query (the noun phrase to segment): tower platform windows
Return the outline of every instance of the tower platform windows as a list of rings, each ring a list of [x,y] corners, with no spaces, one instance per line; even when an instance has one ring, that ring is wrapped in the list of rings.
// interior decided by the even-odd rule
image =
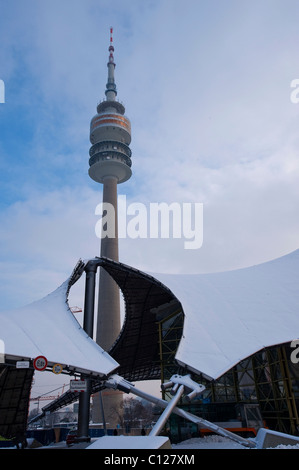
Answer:
[[[117,184],[122,183],[126,181],[131,177],[132,173],[131,168],[126,159],[122,156],[111,155],[103,156],[101,154],[91,157],[90,161],[89,176],[95,181],[100,183],[104,183],[105,178],[108,176],[112,176],[116,178]]]
[[[91,166],[98,162],[103,162],[106,160],[117,160],[125,164],[130,168],[131,168],[132,164],[131,159],[125,155],[118,152],[113,153],[107,152],[100,152],[102,153],[97,153],[90,158],[89,161],[89,165]]]
[[[130,158],[132,153],[130,149],[127,145],[122,142],[110,141],[102,141],[94,144],[90,149],[89,153],[90,157],[91,157],[97,153],[103,153],[104,151],[108,151],[110,150],[119,152]]]

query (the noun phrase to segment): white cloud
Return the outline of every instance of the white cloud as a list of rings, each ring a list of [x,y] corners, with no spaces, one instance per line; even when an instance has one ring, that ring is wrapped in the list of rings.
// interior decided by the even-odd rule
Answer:
[[[50,290],[68,274],[79,257],[95,256],[99,242],[94,233],[95,221],[94,210],[101,197],[101,188],[88,179],[89,122],[105,89],[110,25],[114,26],[116,73],[119,99],[124,101],[132,126],[133,174],[132,179],[119,187],[119,194],[128,194],[129,202],[204,202],[204,244],[196,253],[183,250],[181,241],[149,240],[120,240],[121,261],[151,271],[200,272],[235,268],[267,260],[297,248],[298,228],[296,213],[298,205],[298,107],[290,102],[290,81],[299,76],[296,46],[298,42],[298,5],[292,1],[284,2],[207,2],[170,0],[160,2],[100,2],[27,2],[19,12],[12,6],[4,21],[2,56],[7,62],[7,77],[13,77],[22,60],[27,73],[32,75],[32,96],[26,98],[26,89],[19,90],[18,98],[35,103],[39,119],[32,129],[33,136],[29,143],[19,142],[19,153],[26,146],[28,157],[27,165],[21,161],[7,183],[12,188],[17,174],[18,185],[23,187],[23,200],[11,205],[1,216],[2,257],[6,269],[15,262],[18,267],[18,284],[22,292],[30,290],[29,277],[40,293],[46,289],[46,278]],[[1,142],[1,148],[8,159],[8,143]],[[32,180],[28,169],[30,165],[37,168]],[[49,271],[41,277],[38,270]],[[18,55],[10,54],[17,47]]]
[[[26,201],[19,201],[1,213],[1,253],[2,265],[1,284],[6,286],[12,282],[12,289],[5,288],[2,294],[2,306],[9,300],[13,288],[14,293],[13,303],[21,305],[22,297],[27,301],[36,300],[43,290],[43,296],[53,290],[70,275],[79,258],[90,258],[99,255],[99,241],[96,237],[94,229],[96,218],[94,214],[94,210],[100,194],[87,189],[74,191],[68,187],[54,192],[41,194],[33,191]]]

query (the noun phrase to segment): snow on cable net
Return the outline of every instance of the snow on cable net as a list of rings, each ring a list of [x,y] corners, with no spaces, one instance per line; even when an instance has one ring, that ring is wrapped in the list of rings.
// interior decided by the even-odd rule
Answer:
[[[217,379],[243,359],[266,347],[289,342],[299,336],[299,249],[289,254],[269,262],[247,268],[218,273],[185,275],[154,274],[155,278],[165,285],[181,303],[185,316],[183,334],[176,355],[178,363],[187,367],[192,371],[203,374],[209,379]],[[45,355],[50,363],[59,363],[77,371],[91,372],[97,375],[107,375],[118,367],[118,363],[106,352],[101,349],[84,331],[68,307],[67,299],[70,288],[82,274],[85,264],[79,262],[69,279],[53,292],[44,298],[25,307],[0,313],[0,339],[4,342],[6,355],[32,359],[39,355]]]
[[[31,360],[41,355],[46,357],[50,366],[58,363],[72,371],[80,373],[90,373],[100,376],[107,375],[118,367],[118,363],[88,336],[70,310],[68,303],[68,294],[71,287],[80,277],[84,270],[85,263],[80,261],[69,278],[53,292],[41,299],[21,308],[0,312],[0,337],[3,342],[5,356],[18,359]]]
[[[247,268],[224,272],[208,274],[178,275],[161,274],[155,276],[166,285],[181,302],[185,315],[183,335],[176,356],[177,361],[195,371],[200,372],[209,378],[214,379],[218,378],[240,361],[265,347],[290,342],[299,336],[299,249],[289,254],[268,262]]]

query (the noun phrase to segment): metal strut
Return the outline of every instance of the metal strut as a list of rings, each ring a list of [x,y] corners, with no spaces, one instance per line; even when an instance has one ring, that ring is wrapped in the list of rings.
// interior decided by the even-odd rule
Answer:
[[[171,377],[170,382],[163,384],[163,389],[167,389],[172,388],[171,393],[174,396],[167,406],[164,410],[159,419],[154,426],[151,431],[149,435],[152,436],[157,436],[165,425],[170,415],[173,411],[180,399],[184,393],[188,393],[187,397],[190,400],[206,389],[203,385],[200,385],[191,380],[190,375],[183,376],[175,375]]]
[[[176,405],[184,392],[187,392],[186,398],[191,400],[205,389],[205,387],[191,380],[190,375],[183,376],[175,375],[171,377],[170,382],[163,384],[162,388],[168,388],[172,387],[172,393],[176,394],[170,402],[156,397],[145,392],[137,388],[131,383],[114,373],[105,383],[106,388],[118,389],[126,393],[132,393],[153,403],[165,409],[150,434],[152,436],[158,434],[166,422],[169,416],[172,412],[192,422],[203,426],[220,435],[236,442],[246,447],[256,448],[256,443],[250,439],[246,439],[223,428],[217,425],[195,415],[179,408]]]

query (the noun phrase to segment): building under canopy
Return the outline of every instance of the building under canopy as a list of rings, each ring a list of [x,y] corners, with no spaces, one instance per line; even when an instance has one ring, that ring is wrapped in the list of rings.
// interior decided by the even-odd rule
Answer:
[[[103,258],[96,258],[98,262],[117,282],[123,294],[125,303],[125,321],[120,335],[109,351],[105,352],[84,332],[68,307],[67,299],[70,288],[84,272],[86,263],[80,261],[69,279],[53,293],[41,300],[21,309],[0,314],[1,336],[5,345],[5,360],[0,369],[0,434],[13,436],[18,426],[25,427],[33,369],[16,369],[16,361],[22,359],[32,360],[39,355],[47,356],[49,367],[56,363],[62,364],[65,370],[71,373],[81,373],[93,376],[94,390],[101,388],[101,381],[113,371],[131,381],[157,379],[166,374],[184,369],[214,383],[247,358],[276,345],[284,345],[299,336],[299,317],[298,312],[299,250],[278,259],[252,267],[221,273],[189,275],[146,274],[129,266]],[[67,392],[54,404],[47,407],[52,411],[74,400],[76,396]]]

